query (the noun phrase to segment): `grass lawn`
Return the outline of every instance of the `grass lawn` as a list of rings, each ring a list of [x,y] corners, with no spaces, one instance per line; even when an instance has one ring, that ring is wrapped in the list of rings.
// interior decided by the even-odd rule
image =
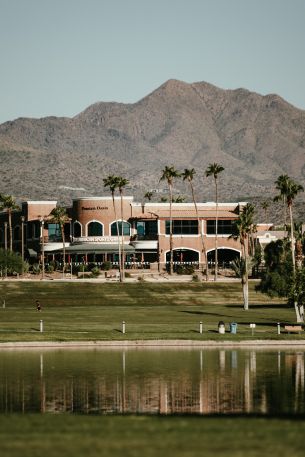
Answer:
[[[276,322],[295,322],[294,310],[278,299],[271,299],[255,291],[255,283],[250,282],[250,311],[243,311],[241,286],[238,282],[222,283],[124,283],[62,282],[40,282],[4,281],[0,283],[0,342],[13,341],[65,341],[98,340],[153,339],[230,339],[273,338],[278,339]],[[231,322],[238,322],[238,332],[235,336],[228,333],[220,336],[217,332],[217,324],[222,319],[227,325]],[[280,338],[291,339],[302,339],[303,335],[289,335],[281,333]],[[41,313],[37,312],[35,306],[36,298],[42,303],[43,309]],[[255,322],[257,326],[253,338],[249,327],[249,322]],[[42,318],[44,323],[44,333],[39,332],[39,322]],[[126,334],[121,334],[122,321],[126,321]],[[199,333],[199,321],[203,321],[203,334]],[[2,300],[5,300],[5,308],[1,307]]]
[[[300,457],[304,455],[305,420],[281,418],[227,417],[186,417],[114,416],[37,415],[0,415],[0,441],[1,457],[39,457],[43,455],[50,457],[72,456],[101,457],[107,456],[116,457],[161,457],[165,456],[184,457],[205,456],[203,457],[228,456],[243,456],[254,457],[278,455],[282,457]]]

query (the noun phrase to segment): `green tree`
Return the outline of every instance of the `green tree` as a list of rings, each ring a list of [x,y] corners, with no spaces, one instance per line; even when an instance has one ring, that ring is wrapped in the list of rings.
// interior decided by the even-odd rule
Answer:
[[[12,251],[13,249],[13,244],[12,225],[12,212],[16,210],[20,210],[20,208],[17,204],[14,198],[10,195],[8,195],[0,194],[0,211],[6,211],[8,215],[9,236],[9,250]]]
[[[239,262],[240,274],[243,292],[244,307],[245,311],[249,309],[249,290],[248,281],[249,271],[249,267],[251,263],[251,258],[249,255],[249,239],[254,228],[254,224],[253,220],[254,216],[254,206],[249,203],[243,207],[235,224],[235,232],[232,236],[240,241],[242,250],[242,257]]]
[[[151,200],[153,196],[153,192],[149,191],[148,191],[144,194],[144,198],[148,200],[148,201],[152,201]]]
[[[199,217],[199,213],[196,199],[195,194],[193,183],[194,176],[196,172],[194,168],[190,169],[184,169],[184,171],[182,175],[183,179],[183,180],[188,182],[191,190],[192,198],[195,209],[201,240],[202,246],[202,251],[204,255],[205,264],[205,268],[206,280],[207,282],[209,278],[208,273],[208,265],[206,248],[202,229],[202,224]]]
[[[270,202],[267,200],[266,200],[262,202],[261,205],[262,209],[264,210],[264,214],[265,222],[267,222],[267,211],[270,205]]]
[[[109,189],[111,193],[113,206],[114,213],[115,217],[117,232],[118,242],[119,266],[119,279],[121,283],[123,279],[124,278],[122,278],[121,265],[121,247],[119,235],[119,226],[116,208],[115,201],[115,192],[118,187],[119,183],[119,177],[113,175],[109,175],[108,177],[103,179],[104,187]]]
[[[124,187],[130,182],[125,178],[119,176],[118,179],[117,185],[119,190],[121,205],[121,243],[122,241],[121,255],[122,259],[121,260],[121,270],[122,282],[124,281],[125,277],[125,263],[124,242],[124,225],[123,204],[123,191]]]
[[[0,273],[2,277],[16,273],[22,274],[23,271],[27,271],[28,269],[28,264],[22,260],[22,257],[17,253],[3,249],[0,249]]]
[[[211,164],[209,164],[208,168],[207,168],[205,173],[206,177],[213,176],[214,180],[215,188],[215,197],[216,207],[215,228],[215,273],[214,280],[217,281],[218,271],[218,177],[221,172],[224,171],[224,167],[222,165],[215,163]]]
[[[295,284],[297,284],[296,270],[295,247],[294,224],[292,207],[293,209],[293,202],[295,198],[300,192],[304,191],[303,186],[296,182],[287,175],[281,175],[275,183],[276,185],[276,189],[280,191],[280,195],[276,196],[274,200],[281,200],[286,201],[289,213],[290,223],[290,241],[292,261],[293,275],[293,279]],[[297,318],[297,322],[304,322],[304,312],[303,305],[299,305],[297,301],[295,303],[295,309]]]
[[[294,200],[298,193],[304,190],[303,186],[297,183],[286,175],[281,175],[275,183],[276,185],[276,189],[280,191],[279,195],[275,197],[274,201],[281,200],[286,201],[289,213],[290,221],[290,237],[293,268],[294,273],[296,268],[295,255],[295,243],[294,230],[293,213],[292,209]]]
[[[263,275],[259,285],[257,287],[258,290],[272,297],[276,296],[283,297],[288,297],[290,288],[292,284],[293,271],[292,266],[292,261],[289,240],[285,239],[270,242],[264,249],[264,258],[266,271]]]
[[[48,218],[48,222],[50,222],[58,225],[60,229],[62,239],[63,247],[63,275],[64,277],[65,269],[65,258],[66,260],[65,251],[65,240],[64,227],[66,223],[70,220],[66,211],[66,208],[59,206],[52,210]]]
[[[280,192],[279,195],[275,196],[273,200],[275,202],[283,202],[283,216],[284,230],[286,230],[287,220],[287,210],[286,203],[287,197],[286,193],[287,193],[288,182],[290,179],[288,175],[280,175],[275,182],[275,186],[278,191]]]
[[[304,322],[305,274],[305,270],[303,266],[294,271],[293,264],[290,241],[287,237],[284,239],[269,243],[266,247],[264,251],[265,266],[266,270],[263,275],[259,285],[257,287],[258,290],[272,297],[275,296],[286,298],[289,305],[294,306],[295,309],[297,322]]]
[[[178,178],[182,175],[172,166],[170,167],[166,166],[162,171],[162,175],[160,179],[161,180],[166,180],[168,185],[169,191],[170,215],[170,240],[169,238],[170,244],[170,267],[169,272],[171,276],[173,273],[173,242],[172,221],[172,214],[173,192],[173,182],[175,178]]]
[[[185,202],[185,198],[184,196],[178,195],[179,196],[173,197],[173,203],[181,203]]]

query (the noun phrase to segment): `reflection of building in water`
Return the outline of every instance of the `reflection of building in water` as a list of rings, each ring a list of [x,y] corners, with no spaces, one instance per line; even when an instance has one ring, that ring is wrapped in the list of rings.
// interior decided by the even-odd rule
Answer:
[[[280,374],[278,370],[279,351],[268,354],[267,363],[258,351],[207,351],[203,350],[185,355],[181,365],[178,350],[173,356],[173,364],[162,365],[159,358],[154,367],[150,359],[146,371],[142,371],[138,362],[150,357],[146,355],[135,362],[129,352],[122,353],[115,359],[110,359],[110,365],[116,368],[107,374],[107,364],[97,372],[98,361],[94,367],[85,369],[76,365],[70,366],[68,371],[54,371],[48,358],[43,353],[36,360],[36,377],[26,369],[9,372],[9,365],[2,366],[0,356],[0,412],[35,411],[46,412],[76,412],[102,414],[122,414],[126,413],[153,414],[203,414],[226,413],[260,413],[265,414],[273,411],[274,401],[282,402],[284,409],[289,401],[293,406],[293,411],[304,412],[304,352],[283,354],[283,362]],[[287,374],[284,383],[282,377]],[[166,361],[172,361],[170,356]]]

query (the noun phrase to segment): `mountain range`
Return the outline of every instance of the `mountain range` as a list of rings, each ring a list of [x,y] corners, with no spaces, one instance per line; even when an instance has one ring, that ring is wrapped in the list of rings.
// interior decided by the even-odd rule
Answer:
[[[196,168],[194,183],[198,201],[211,201],[214,197],[213,179],[205,177],[205,170],[210,163],[217,162],[225,168],[220,177],[220,200],[225,201],[233,200],[266,199],[275,195],[274,182],[279,175],[287,174],[305,186],[305,112],[293,106],[276,94],[262,95],[244,89],[224,90],[205,82],[191,84],[176,80],[170,80],[135,104],[99,102],[92,105],[74,117],[21,118],[0,124],[1,192],[14,195],[18,199],[51,199],[66,203],[79,196],[104,195],[103,178],[110,174],[118,174],[129,179],[130,183],[125,193],[141,199],[148,190],[157,189],[155,197],[157,201],[166,189],[165,183],[159,181],[164,165],[174,165],[177,169]],[[179,180],[175,184],[175,194],[189,195],[186,184]],[[304,202],[304,195],[299,201]]]

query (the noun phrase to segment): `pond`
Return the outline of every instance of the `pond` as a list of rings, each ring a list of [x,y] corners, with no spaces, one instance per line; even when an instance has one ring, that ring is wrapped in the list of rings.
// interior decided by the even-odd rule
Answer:
[[[191,349],[187,350],[149,349],[112,350],[96,349],[45,349],[43,350],[0,350],[0,413],[26,412],[62,412],[92,414],[199,414],[203,415],[216,414],[305,414],[304,384],[304,350],[271,350]]]

